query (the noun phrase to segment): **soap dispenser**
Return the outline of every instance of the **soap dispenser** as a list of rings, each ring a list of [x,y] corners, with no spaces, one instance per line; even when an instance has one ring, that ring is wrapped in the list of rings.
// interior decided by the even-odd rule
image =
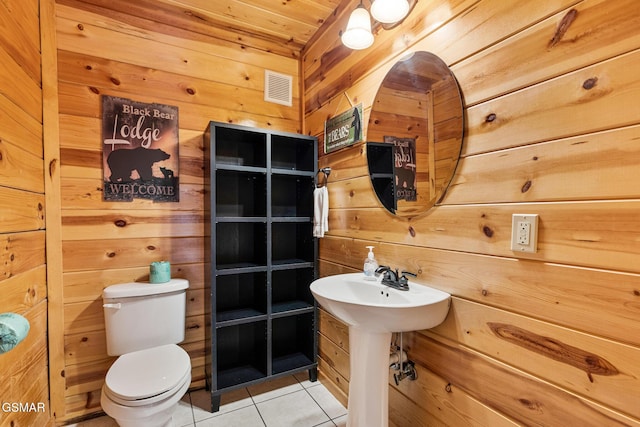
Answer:
[[[364,276],[365,280],[376,280],[375,272],[379,265],[375,259],[373,251],[374,246],[366,246],[369,250],[367,257],[364,262],[363,273],[364,271]]]

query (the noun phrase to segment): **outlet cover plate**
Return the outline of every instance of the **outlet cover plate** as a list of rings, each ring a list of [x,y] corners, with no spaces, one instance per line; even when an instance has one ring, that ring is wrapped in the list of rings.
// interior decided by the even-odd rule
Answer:
[[[537,249],[538,219],[538,214],[512,214],[511,251],[518,252],[535,253]]]

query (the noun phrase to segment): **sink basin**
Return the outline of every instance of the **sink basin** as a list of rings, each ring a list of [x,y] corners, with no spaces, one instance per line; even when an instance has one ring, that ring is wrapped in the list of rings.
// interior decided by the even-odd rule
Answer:
[[[433,288],[410,282],[408,291],[403,291],[389,287],[380,283],[380,279],[373,281],[365,280],[363,273],[353,273],[325,277],[314,281],[310,286],[311,292],[322,307],[344,322],[349,326],[350,368],[347,427],[388,427],[389,356],[392,332],[404,332],[432,328],[443,322],[449,310],[451,296],[447,293]]]
[[[324,277],[313,282],[310,287],[315,298],[324,308],[350,326],[365,329],[372,332],[404,332],[432,328],[443,322],[449,310],[450,294],[433,288],[410,282],[408,291],[401,291],[381,284],[379,280],[373,281],[365,280],[363,273],[353,273]]]

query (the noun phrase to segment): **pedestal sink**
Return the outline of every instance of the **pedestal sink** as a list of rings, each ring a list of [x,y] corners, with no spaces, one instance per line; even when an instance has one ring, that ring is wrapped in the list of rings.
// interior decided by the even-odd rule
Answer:
[[[443,322],[448,312],[451,298],[448,293],[409,281],[409,291],[401,291],[381,284],[379,280],[373,281],[365,280],[362,273],[328,276],[314,281],[310,286],[311,292],[322,307],[344,322],[349,326],[350,358],[350,378],[347,427],[388,427],[388,393],[389,351],[392,333],[412,331],[432,328]]]

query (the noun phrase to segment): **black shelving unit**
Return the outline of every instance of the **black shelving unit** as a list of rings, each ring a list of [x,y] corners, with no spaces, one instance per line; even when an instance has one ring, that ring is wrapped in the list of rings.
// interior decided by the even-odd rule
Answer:
[[[310,381],[317,380],[317,306],[308,286],[317,276],[317,240],[312,235],[314,182],[317,164],[317,138],[301,135],[271,131],[211,121],[204,135],[207,161],[206,185],[208,196],[206,211],[208,225],[206,250],[209,266],[206,279],[210,287],[207,304],[207,326],[206,365],[207,385],[211,392],[212,413],[219,410],[221,393],[277,377],[308,370]]]
[[[383,206],[393,213],[397,208],[397,201],[395,195],[395,185],[393,149],[393,144],[387,143],[367,142],[367,158],[370,177],[374,190]]]

